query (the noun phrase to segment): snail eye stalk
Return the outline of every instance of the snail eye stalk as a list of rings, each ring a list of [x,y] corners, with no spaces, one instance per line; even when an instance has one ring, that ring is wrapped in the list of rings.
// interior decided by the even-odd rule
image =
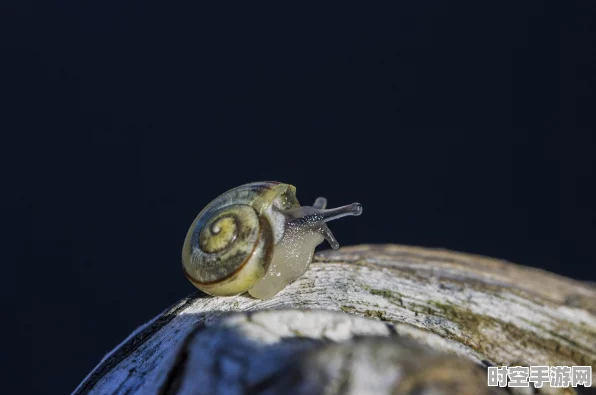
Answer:
[[[327,240],[333,249],[339,248],[339,244],[326,224],[328,222],[347,216],[358,216],[362,214],[362,204],[356,203],[332,209],[325,209],[327,201],[324,197],[318,197],[312,206],[303,206],[289,210],[281,211],[287,218],[287,226],[293,228],[315,229]]]

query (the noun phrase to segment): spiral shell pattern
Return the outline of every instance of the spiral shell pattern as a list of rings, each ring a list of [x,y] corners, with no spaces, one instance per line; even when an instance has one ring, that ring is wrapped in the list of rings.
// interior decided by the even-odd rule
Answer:
[[[208,293],[218,296],[233,295],[247,291],[263,277],[271,260],[275,240],[268,208],[275,202],[281,208],[290,208],[298,205],[295,195],[295,188],[291,185],[272,182],[261,182],[241,186],[224,193],[208,205],[197,217],[189,229],[182,252],[183,269],[186,275],[195,286]]]
[[[238,214],[229,209],[211,218],[207,224],[205,224],[199,234],[199,238],[198,243],[201,250],[207,253],[215,253],[227,249],[235,240],[238,235],[239,222],[240,220]],[[237,207],[238,211],[242,210],[242,206]],[[251,212],[244,214],[248,217]],[[251,206],[243,206],[247,207]]]

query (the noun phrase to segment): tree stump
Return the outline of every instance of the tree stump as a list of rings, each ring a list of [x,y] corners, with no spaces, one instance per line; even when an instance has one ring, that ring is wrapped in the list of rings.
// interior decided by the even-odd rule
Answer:
[[[199,292],[179,302],[137,330],[105,357],[73,393],[113,394],[319,394],[454,394],[542,393],[551,394],[596,393],[595,388],[532,388],[518,389],[487,386],[486,366],[589,365],[596,371],[596,290],[594,286],[540,270],[484,257],[441,250],[389,245],[361,245],[316,253],[314,262],[303,276],[270,300],[256,300],[246,294],[233,297],[212,297]]]

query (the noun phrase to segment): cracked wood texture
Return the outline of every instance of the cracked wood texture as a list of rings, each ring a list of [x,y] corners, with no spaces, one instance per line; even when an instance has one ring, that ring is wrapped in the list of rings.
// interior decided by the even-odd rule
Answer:
[[[277,394],[496,394],[500,393],[595,394],[595,388],[496,388],[487,386],[486,365],[589,365],[596,371],[596,287],[540,270],[489,258],[440,250],[390,245],[361,245],[318,253],[308,272],[269,301],[256,300],[246,294],[234,297],[212,297],[199,292],[181,301],[137,330],[106,356],[75,390],[74,394]]]

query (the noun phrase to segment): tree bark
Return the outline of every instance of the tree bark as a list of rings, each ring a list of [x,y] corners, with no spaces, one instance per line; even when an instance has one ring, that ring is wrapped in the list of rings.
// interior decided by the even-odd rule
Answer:
[[[159,394],[274,393],[295,394],[336,393],[451,394],[533,393],[534,388],[518,389],[487,387],[486,366],[589,365],[596,371],[596,287],[540,270],[489,258],[447,251],[391,245],[362,245],[320,252],[305,274],[270,300],[260,301],[245,295],[224,298],[212,297],[199,292],[179,302],[136,331],[105,357],[73,393]],[[596,393],[593,388],[551,388],[547,385],[537,392],[547,394]]]

